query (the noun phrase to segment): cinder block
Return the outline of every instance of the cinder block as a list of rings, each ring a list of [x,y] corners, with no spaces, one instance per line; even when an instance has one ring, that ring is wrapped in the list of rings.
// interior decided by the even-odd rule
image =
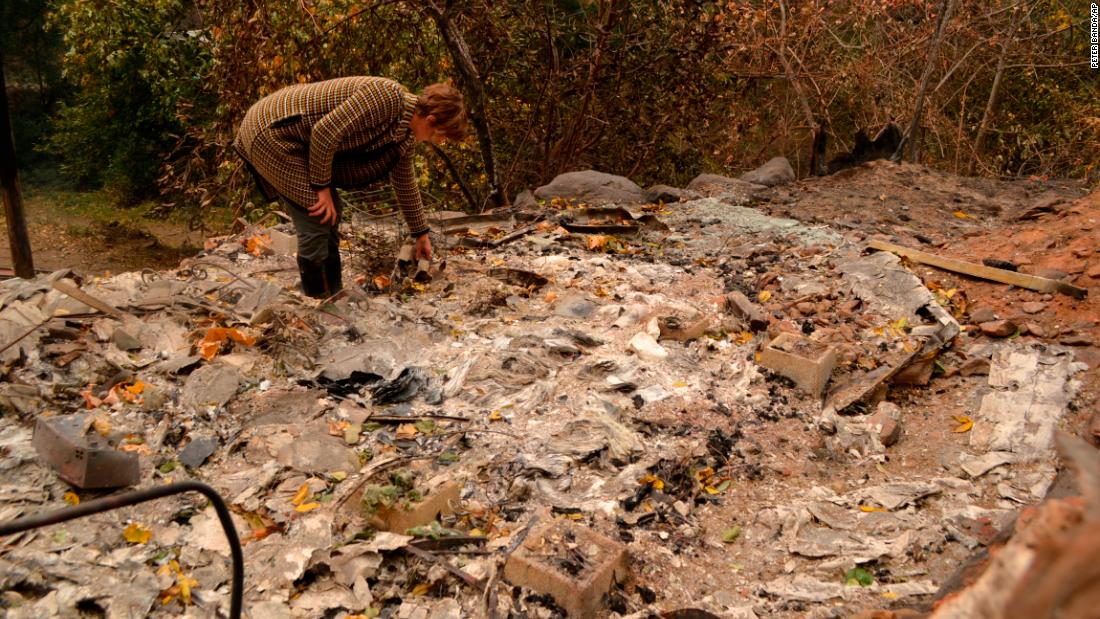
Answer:
[[[297,237],[272,229],[270,229],[264,232],[269,235],[271,240],[271,248],[275,253],[283,255],[293,255],[297,253]]]
[[[836,355],[832,346],[791,333],[782,333],[768,344],[763,350],[760,357],[760,364],[765,367],[792,380],[804,391],[815,396],[820,396],[836,365]]]
[[[524,543],[509,557],[504,570],[504,578],[514,585],[525,587],[542,594],[550,595],[573,619],[589,619],[608,615],[604,609],[606,596],[613,582],[624,580],[628,567],[628,559],[625,546],[575,522],[563,519],[536,529]]]
[[[440,515],[450,515],[454,513],[454,506],[460,499],[461,484],[454,482],[447,482],[434,490],[420,501],[410,505],[406,509],[399,504],[389,508],[380,508],[375,515],[380,521],[380,528],[387,531],[403,534],[409,529],[426,525],[439,518]]]

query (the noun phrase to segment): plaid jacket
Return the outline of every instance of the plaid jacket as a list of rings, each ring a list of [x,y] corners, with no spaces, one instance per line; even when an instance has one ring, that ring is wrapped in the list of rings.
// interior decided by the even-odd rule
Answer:
[[[411,232],[416,233],[429,229],[415,177],[412,157],[413,135],[408,127],[418,98],[395,81],[378,77],[348,77],[287,87],[263,98],[248,110],[237,134],[233,147],[251,167],[266,198],[273,199],[278,194],[307,209],[315,203],[317,190],[328,186],[352,188],[374,183],[388,176]]]

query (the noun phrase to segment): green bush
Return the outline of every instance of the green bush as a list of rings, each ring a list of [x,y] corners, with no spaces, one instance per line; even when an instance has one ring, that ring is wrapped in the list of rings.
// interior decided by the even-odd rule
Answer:
[[[182,103],[194,104],[210,58],[191,14],[191,3],[183,0],[120,0],[108,3],[91,0],[62,0],[51,17],[51,24],[62,32],[67,50],[64,57],[65,76],[77,87],[77,94],[55,115],[54,130],[45,148],[59,158],[61,172],[83,185],[106,186],[126,205],[157,194],[156,181],[164,154],[187,126],[179,111]]]

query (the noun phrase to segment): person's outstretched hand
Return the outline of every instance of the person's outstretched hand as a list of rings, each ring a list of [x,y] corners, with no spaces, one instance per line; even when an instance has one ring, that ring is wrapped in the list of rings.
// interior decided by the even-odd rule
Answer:
[[[320,223],[324,225],[333,224],[336,222],[337,216],[336,210],[333,202],[330,188],[326,187],[317,192],[318,200],[308,211],[311,216],[320,217]]]
[[[415,256],[417,260],[431,260],[432,256],[432,245],[428,234],[425,234],[416,239],[415,248]]]

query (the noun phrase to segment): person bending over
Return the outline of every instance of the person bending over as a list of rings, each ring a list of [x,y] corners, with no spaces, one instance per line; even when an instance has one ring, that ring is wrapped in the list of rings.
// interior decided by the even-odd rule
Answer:
[[[430,259],[432,250],[423,204],[415,178],[412,156],[414,143],[463,139],[468,119],[461,93],[449,84],[432,84],[416,96],[396,81],[381,77],[355,76],[286,87],[259,100],[246,112],[233,145],[253,174],[261,193],[269,202],[280,198],[286,203],[298,237],[298,265],[304,294],[324,299],[342,289],[338,230],[343,206],[334,188],[355,189],[389,178],[415,245],[417,259]]]

